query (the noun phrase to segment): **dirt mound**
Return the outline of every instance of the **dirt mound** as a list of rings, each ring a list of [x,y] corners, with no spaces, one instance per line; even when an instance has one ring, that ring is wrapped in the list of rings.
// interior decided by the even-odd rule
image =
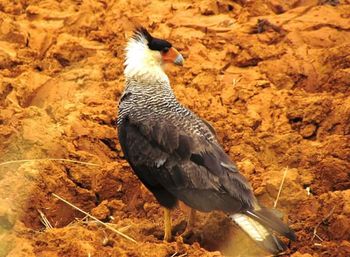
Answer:
[[[285,219],[297,233],[298,241],[290,243],[290,249],[286,256],[350,256],[350,55],[350,4],[349,0],[331,1],[324,0],[284,1],[145,1],[72,1],[0,0],[0,184],[0,256],[243,256],[260,256],[265,255],[221,213],[199,214],[193,234],[182,237],[178,235],[173,243],[163,243],[162,211],[153,197],[139,182],[124,159],[117,138],[115,126],[118,101],[123,89],[123,59],[125,43],[135,24],[143,24],[157,36],[169,39],[183,55],[186,61],[184,67],[168,67],[168,73],[178,99],[213,125],[226,151],[250,181],[260,201],[271,207],[275,201],[284,172],[288,169],[277,207],[285,213]],[[111,224],[137,240],[135,244],[98,225],[53,196],[53,192],[80,208]],[[174,233],[180,234],[184,228],[186,208],[181,207],[174,211]],[[40,213],[44,214],[53,228],[45,228],[40,219]],[[54,158],[50,160],[4,163],[11,160],[26,160]],[[75,159],[81,163],[67,162]]]

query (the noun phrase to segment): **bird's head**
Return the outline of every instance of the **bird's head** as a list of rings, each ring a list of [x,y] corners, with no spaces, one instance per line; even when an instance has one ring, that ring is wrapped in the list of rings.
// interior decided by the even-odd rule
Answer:
[[[144,79],[151,79],[164,80],[169,81],[163,70],[164,63],[173,63],[177,65],[183,65],[184,60],[182,56],[172,45],[172,44],[165,40],[153,37],[144,27],[140,27],[135,30],[133,35],[128,42],[126,49],[125,66],[124,74],[128,78],[137,77],[141,77]]]

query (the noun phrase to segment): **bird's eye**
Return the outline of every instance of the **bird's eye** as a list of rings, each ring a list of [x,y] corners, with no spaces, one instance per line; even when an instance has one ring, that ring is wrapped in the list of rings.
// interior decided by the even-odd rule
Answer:
[[[166,53],[170,50],[168,49],[170,48],[166,47],[162,49],[162,53]]]

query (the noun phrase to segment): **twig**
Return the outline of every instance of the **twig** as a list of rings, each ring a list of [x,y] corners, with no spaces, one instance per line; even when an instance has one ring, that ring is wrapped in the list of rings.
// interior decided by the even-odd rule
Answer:
[[[52,229],[53,227],[45,215],[41,210],[37,209],[37,210],[40,215],[40,217],[39,218],[42,223],[45,227],[47,229]]]
[[[123,227],[122,227],[118,229],[120,232],[124,232],[128,230],[132,225],[128,225]]]
[[[74,220],[73,220],[68,224],[65,226],[72,226],[76,224],[76,223],[78,224],[82,223],[83,224],[88,224],[89,220],[88,222],[88,216],[84,216],[83,218],[76,218],[75,216]]]
[[[233,81],[233,87],[234,87],[241,81],[242,77],[237,78],[239,79],[234,78]]]
[[[279,252],[281,253],[277,253],[273,255],[272,254],[268,255],[264,255],[263,257],[274,257],[286,255],[286,252]]]
[[[101,166],[101,165],[93,163],[80,161],[68,159],[56,158],[45,158],[41,159],[32,159],[14,160],[8,161],[1,163],[0,162],[0,166],[17,163],[27,162],[44,161],[57,161],[68,162],[81,164],[93,166]]]
[[[284,35],[286,34],[286,31],[280,26],[278,26],[272,23],[266,19],[258,19],[257,24],[253,27],[252,28],[250,32],[252,34],[258,34],[262,33],[268,29],[270,28],[276,32],[281,34]]]
[[[106,230],[102,230],[102,231],[104,235],[104,239],[103,237],[102,244],[103,246],[107,246],[109,242],[108,234],[104,231]]]
[[[324,241],[317,233],[317,229],[316,226],[313,233],[312,242],[316,236],[321,242]]]
[[[264,256],[267,257],[274,257],[286,255],[286,252],[282,252],[272,255]]]
[[[125,238],[135,243],[137,243],[137,241],[125,234],[116,229],[109,225],[101,221],[95,217],[86,212],[59,196],[54,193],[52,193],[53,196],[62,201],[68,205],[79,211],[84,214],[90,218],[94,220],[98,223],[104,226],[112,231]]]
[[[283,176],[279,189],[276,199],[274,203],[274,206],[272,207],[276,208],[277,206],[278,201],[281,193],[282,189],[286,176],[288,170],[288,166],[287,168],[285,168]]]
[[[84,216],[84,217],[80,219],[76,218],[66,226],[70,226],[76,223],[80,223],[86,225],[87,225],[92,222],[94,223],[98,223],[94,220],[90,220],[87,218],[89,218],[88,216]],[[118,231],[123,232],[127,231],[131,226],[132,228],[132,225],[126,225],[126,226],[118,228],[117,227]],[[116,224],[114,224],[110,223],[109,226],[116,226]]]
[[[311,240],[313,241],[316,236],[320,241],[325,241],[317,234],[317,230],[319,226],[327,220],[328,220],[331,215],[332,215],[334,211],[336,206],[333,206],[333,207],[329,213],[323,218],[321,222],[318,223],[315,227],[313,232],[313,236]]]
[[[178,255],[177,256],[178,252],[176,252],[169,257],[183,257],[187,256],[187,253],[181,254],[182,255]]]

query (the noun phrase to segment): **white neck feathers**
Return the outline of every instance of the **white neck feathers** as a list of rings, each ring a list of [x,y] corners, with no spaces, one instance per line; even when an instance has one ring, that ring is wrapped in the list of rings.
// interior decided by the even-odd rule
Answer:
[[[170,82],[162,67],[162,61],[160,52],[156,51],[153,51],[148,48],[147,41],[141,34],[136,38],[131,38],[128,43],[126,49],[125,65],[124,74],[127,79],[132,79],[152,81],[152,80],[161,81],[168,83]]]

